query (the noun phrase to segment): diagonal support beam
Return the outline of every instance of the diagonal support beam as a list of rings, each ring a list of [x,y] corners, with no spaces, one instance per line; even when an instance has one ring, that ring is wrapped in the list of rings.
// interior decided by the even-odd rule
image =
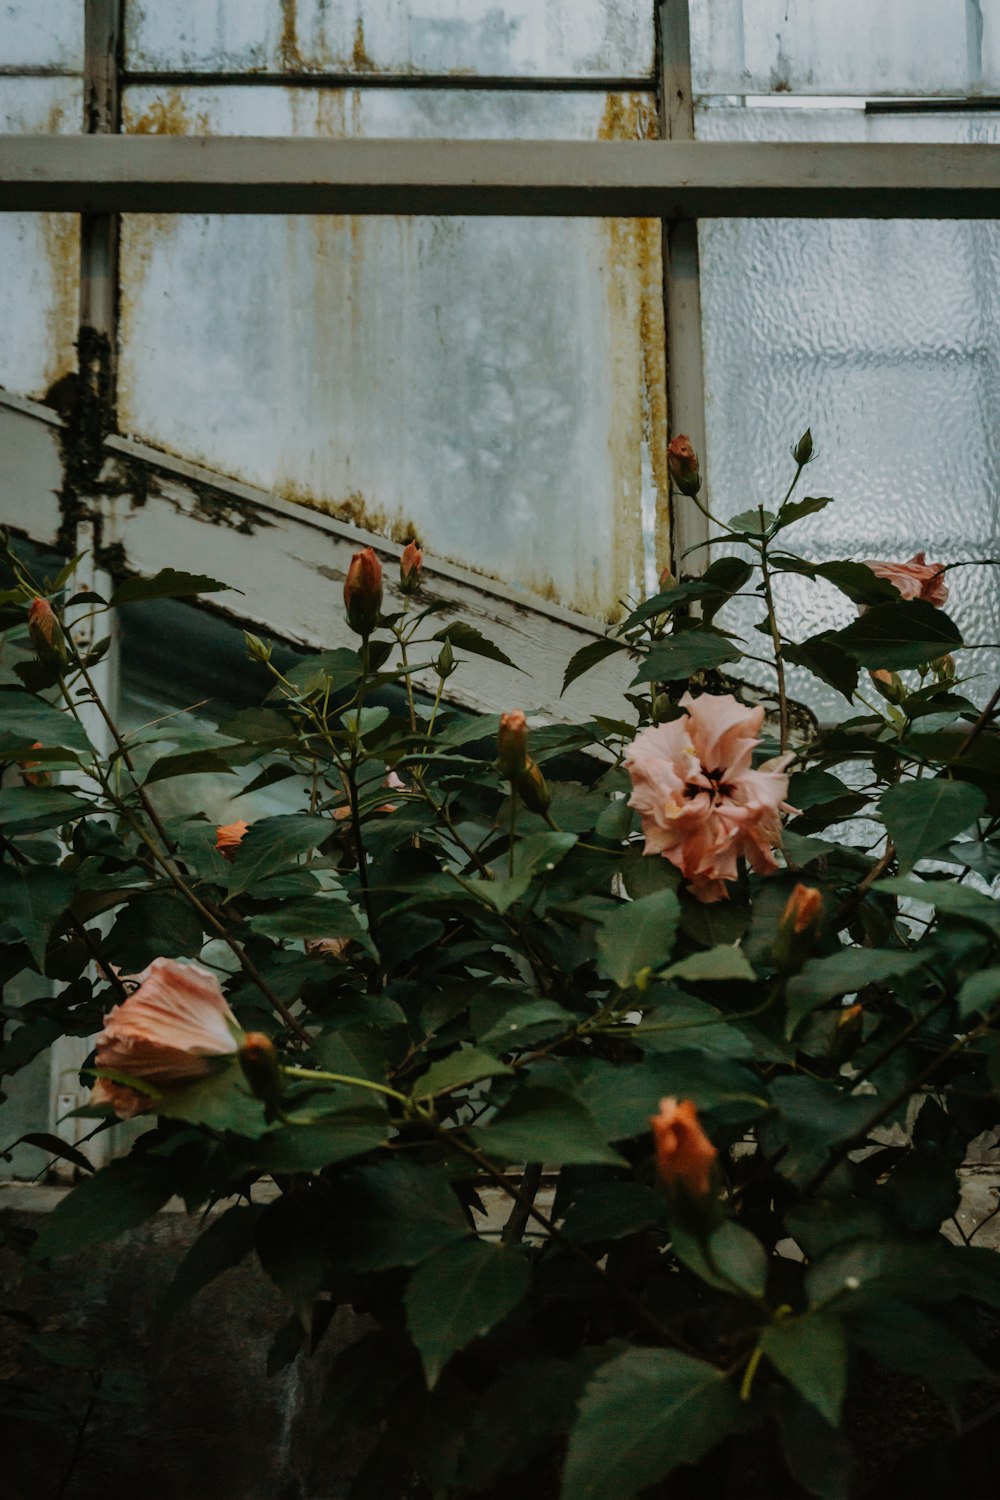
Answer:
[[[0,210],[107,213],[343,213],[694,218],[707,217],[994,218],[1000,216],[1000,151],[992,145],[698,142],[694,141],[611,142],[323,140],[292,138],[91,136],[0,136]]]

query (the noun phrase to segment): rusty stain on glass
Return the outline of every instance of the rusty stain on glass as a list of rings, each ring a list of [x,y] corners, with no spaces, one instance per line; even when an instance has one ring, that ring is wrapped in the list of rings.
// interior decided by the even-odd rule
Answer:
[[[397,540],[417,534],[431,553],[592,616],[612,618],[622,598],[646,586],[666,557],[666,409],[660,234],[657,221],[294,217],[127,216],[123,224],[120,395],[122,430],[152,444]],[[648,94],[578,95],[348,89],[255,88],[134,86],[125,92],[125,129],[131,132],[353,136],[645,138],[656,130]]]

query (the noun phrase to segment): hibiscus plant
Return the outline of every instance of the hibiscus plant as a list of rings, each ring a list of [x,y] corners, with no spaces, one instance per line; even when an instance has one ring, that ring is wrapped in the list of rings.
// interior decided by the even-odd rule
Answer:
[[[196,595],[224,586],[171,571],[72,599],[73,565],[43,581],[8,547],[4,619],[33,649],[0,692],[3,974],[37,976],[34,999],[6,1011],[8,1073],[63,1034],[96,1039],[86,1066],[88,1131],[111,1137],[112,1159],[95,1173],[72,1147],[80,1179],[43,1222],[29,1258],[47,1263],[129,1230],[176,1195],[205,1220],[169,1293],[174,1309],[243,1258],[255,1256],[290,1304],[270,1365],[308,1357],[345,1303],[368,1319],[364,1337],[337,1353],[324,1399],[329,1419],[370,1429],[371,1455],[353,1481],[352,1498],[536,1496],[578,1500],[730,1493],[751,1458],[770,1496],[861,1494],[875,1462],[860,1415],[893,1380],[948,1433],[979,1411],[994,1371],[1000,1264],[959,1204],[967,1143],[1000,1127],[1000,909],[990,890],[1000,864],[999,702],[945,606],[974,575],[925,562],[808,561],[789,548],[790,527],[830,502],[794,496],[812,452],[808,433],[793,450],[794,482],[782,504],[717,521],[712,565],[661,584],[569,663],[566,684],[609,657],[620,670],[621,699],[583,724],[517,710],[485,718],[456,706],[450,683],[470,655],[506,659],[475,627],[441,621],[417,545],[407,546],[389,599],[375,550],[355,555],[344,588],[356,644],[279,666],[271,645],[248,634],[264,703],[183,744],[170,720],[130,737],[104,714],[113,749],[101,756],[86,734],[101,646],[82,648],[72,617],[148,597]],[[219,827],[202,812],[169,816],[161,790],[174,777],[239,770],[246,780],[240,819]],[[774,592],[788,573],[840,594],[842,624],[800,641]],[[789,694],[810,676],[841,697],[842,722],[822,728]],[[697,456],[676,438],[670,464],[683,503],[700,505]],[[256,817],[254,795],[282,782],[298,810]],[[751,647],[726,622],[757,605]]]

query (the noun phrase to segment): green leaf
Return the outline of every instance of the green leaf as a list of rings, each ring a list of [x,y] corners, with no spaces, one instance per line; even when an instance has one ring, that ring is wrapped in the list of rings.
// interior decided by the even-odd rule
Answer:
[[[769,1257],[764,1247],[754,1234],[734,1221],[727,1219],[718,1224],[705,1239],[689,1233],[681,1224],[673,1223],[671,1229],[673,1248],[679,1259],[705,1283],[725,1292],[745,1295],[754,1300],[762,1299],[766,1290],[769,1268]]]
[[[80,1252],[119,1235],[151,1218],[173,1193],[173,1172],[169,1163],[160,1158],[130,1156],[110,1163],[92,1176],[81,1181],[44,1218],[31,1255],[36,1260]]]
[[[841,1409],[846,1388],[847,1368],[847,1342],[842,1321],[832,1313],[816,1311],[773,1323],[761,1335],[760,1345],[768,1359],[831,1426],[839,1426]]]
[[[155,1109],[158,1114],[221,1131],[230,1131],[249,1138],[263,1135],[267,1129],[263,1104],[251,1095],[236,1058],[219,1065],[208,1075],[184,1087],[163,1092],[156,1100]]]
[[[322,1283],[328,1253],[329,1219],[324,1207],[313,1194],[296,1196],[285,1195],[266,1205],[256,1225],[255,1244],[261,1266],[284,1296],[307,1333],[311,1331],[313,1306]]]
[[[881,1365],[917,1376],[935,1388],[949,1394],[949,1387],[972,1380],[994,1382],[996,1377],[947,1325],[900,1300],[882,1295],[876,1301],[868,1301],[851,1317],[849,1323],[851,1342],[863,1348]]]
[[[964,1020],[974,1013],[986,1016],[1000,1000],[1000,967],[991,967],[972,975],[964,981],[959,991],[957,1004],[959,1019]]]
[[[202,919],[198,913],[185,899],[168,892],[134,894],[117,917],[104,945],[110,957],[131,973],[143,968],[155,958],[166,954],[172,957],[197,957],[203,945]]]
[[[773,513],[761,507],[745,511],[729,518],[727,525],[735,531],[744,533],[755,538],[767,534],[774,525],[777,518]]]
[[[234,775],[235,773],[222,752],[207,750],[195,750],[161,757],[154,762],[144,781],[144,787],[165,780],[193,774],[211,774]]]
[[[774,535],[803,517],[820,511],[833,502],[831,497],[806,497],[797,501],[788,501],[780,506],[773,528]]]
[[[237,1154],[246,1167],[269,1173],[318,1171],[325,1167],[377,1149],[385,1144],[388,1136],[388,1117],[382,1103],[367,1102],[338,1110],[318,1122],[303,1124],[276,1125],[255,1141],[239,1142]]]
[[[72,874],[51,866],[2,865],[0,869],[0,919],[9,923],[23,938],[39,971],[44,972],[45,955],[53,930],[71,903],[76,889],[76,880]]]
[[[555,1437],[567,1432],[575,1415],[576,1404],[589,1372],[582,1364],[552,1358],[515,1360],[478,1399],[459,1474],[459,1482],[475,1491],[492,1490],[502,1475],[530,1472],[536,1457],[542,1465]]]
[[[474,1047],[466,1047],[458,1050],[431,1065],[427,1072],[413,1085],[412,1096],[415,1100],[426,1099],[484,1078],[513,1073],[513,1069],[488,1053]]]
[[[784,1454],[791,1473],[807,1492],[824,1500],[850,1500],[854,1496],[852,1450],[846,1438],[827,1424],[810,1404],[806,1403],[790,1386],[774,1386],[769,1393],[769,1403],[778,1420]]]
[[[772,1080],[769,1085],[770,1094],[780,1117],[780,1123],[787,1138],[788,1149],[780,1159],[778,1170],[792,1181],[811,1173],[825,1162],[832,1147],[855,1136],[878,1110],[878,1099],[864,1096],[850,1096],[831,1081],[799,1076],[784,1075]]]
[[[177,571],[171,568],[164,568],[151,578],[129,578],[117,587],[109,602],[114,607],[129,603],[151,599],[187,597],[204,593],[230,590],[236,594],[242,591],[206,576]]]
[[[836,632],[828,631],[814,635],[800,644],[788,644],[784,649],[785,660],[810,672],[820,680],[832,687],[849,701],[853,699],[858,680],[858,667],[856,662],[839,643]]]
[[[740,950],[730,945],[724,944],[705,950],[698,951],[663,971],[662,978],[692,982],[705,981],[755,981],[757,976],[752,966]]]
[[[631,683],[632,687],[651,682],[686,680],[698,672],[715,668],[725,662],[738,659],[742,653],[740,643],[707,628],[681,630],[650,648],[639,671]]]
[[[572,1095],[554,1088],[529,1086],[521,1088],[487,1125],[476,1127],[469,1132],[478,1147],[490,1155],[514,1162],[541,1160],[554,1166],[572,1164],[599,1164],[624,1165],[623,1157],[609,1147],[585,1104]]]
[[[510,1004],[506,997],[491,991],[473,1004],[471,1015],[473,1033],[478,1043],[501,1052],[536,1044],[572,1029],[578,1020],[569,1011],[548,1000],[529,1001],[521,1004]]]
[[[24,756],[39,743],[46,748],[59,748],[92,755],[93,748],[81,724],[65,710],[60,709],[40,698],[18,689],[0,691],[0,755],[5,759],[16,759]]]
[[[343,1203],[344,1258],[351,1266],[370,1271],[416,1265],[450,1242],[467,1237],[468,1227],[456,1197],[446,1178],[433,1169],[397,1160],[359,1169],[349,1176]]]
[[[757,1076],[748,1068],[732,1060],[692,1049],[688,1037],[668,1053],[647,1056],[642,1063],[619,1066],[603,1061],[588,1061],[579,1078],[579,1091],[606,1140],[619,1140],[649,1131],[651,1118],[663,1096],[693,1099],[701,1112],[711,1111],[715,1121],[738,1124],[764,1114],[770,1107]]]
[[[560,1500],[627,1500],[669,1474],[680,1465],[696,1463],[732,1432],[743,1425],[744,1412],[729,1379],[713,1365],[671,1350],[635,1348],[609,1361],[598,1370],[580,1401],[578,1419],[571,1433]]]
[[[320,846],[331,835],[332,826],[328,819],[312,814],[289,814],[258,820],[251,825],[237,849],[232,862],[229,884],[230,894],[235,896],[249,889],[267,876],[293,866],[297,856]]]
[[[613,654],[626,649],[624,642],[607,637],[603,637],[590,642],[578,650],[570,660],[565,670],[561,696],[573,682]]]
[[[161,1298],[157,1314],[160,1319],[171,1315],[225,1271],[238,1264],[253,1249],[255,1230],[264,1206],[256,1204],[241,1204],[231,1207],[211,1220],[208,1226],[191,1245],[175,1271],[173,1279]]]
[[[359,914],[349,901],[341,897],[316,895],[312,897],[286,901],[272,911],[256,913],[247,919],[247,925],[255,932],[275,939],[320,938],[344,937],[360,941],[371,951],[370,937]],[[257,893],[262,896],[269,893],[265,888]]]
[[[680,917],[680,903],[675,893],[668,888],[625,904],[614,911],[603,923],[597,934],[597,942],[603,969],[623,989],[634,983],[641,971],[659,966],[668,959],[672,950]]]
[[[979,787],[967,782],[937,777],[900,783],[889,788],[880,801],[879,810],[899,857],[901,871],[907,870],[917,862],[963,831],[986,812],[987,797]]]
[[[448,1360],[477,1337],[484,1335],[513,1310],[525,1295],[530,1284],[530,1272],[525,1257],[503,1246],[469,1238],[442,1248],[422,1263],[414,1273],[404,1298],[409,1331],[423,1361],[428,1388],[433,1389]]]
[[[855,993],[867,984],[883,982],[891,978],[904,975],[920,967],[924,956],[916,951],[901,949],[882,950],[845,947],[832,954],[808,960],[799,974],[789,981],[786,992],[787,1014],[786,1037],[791,1038],[801,1021],[819,1005],[832,998]]]
[[[0,789],[0,826],[6,836],[22,835],[60,826],[92,812],[94,804],[60,788],[23,786]]]
[[[664,1196],[652,1188],[636,1182],[614,1180],[581,1190],[574,1197],[562,1227],[565,1235],[579,1245],[608,1240],[616,1240],[654,1224],[661,1224],[665,1216]]]
[[[578,842],[578,834],[559,832],[539,832],[519,841],[515,847],[513,876],[478,883],[477,888],[502,915],[526,893],[534,879],[553,870]]]
[[[432,638],[441,641],[449,641],[453,648],[465,651],[520,670],[512,660],[498,647],[473,626],[465,622],[454,622],[436,632]]]
[[[357,1025],[322,1034],[313,1044],[313,1052],[317,1065],[325,1070],[384,1083],[388,1068],[386,1034],[375,1025]]]
[[[832,638],[864,667],[895,671],[915,667],[936,659],[962,645],[961,633],[949,617],[925,600],[917,599],[874,606],[845,629],[833,633]]]
[[[903,898],[927,903],[943,914],[965,920],[994,932],[1000,932],[1000,904],[995,899],[969,887],[957,884],[954,880],[923,880],[910,876],[897,876],[878,881],[872,888],[875,892],[891,894]]]

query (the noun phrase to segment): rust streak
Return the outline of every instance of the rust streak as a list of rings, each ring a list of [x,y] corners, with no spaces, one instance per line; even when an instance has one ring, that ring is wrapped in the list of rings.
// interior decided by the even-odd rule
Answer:
[[[307,70],[300,49],[298,31],[297,0],[281,0],[282,27],[279,50],[283,70],[289,72],[303,72]]]
[[[352,66],[354,70],[361,72],[369,72],[374,70],[374,65],[367,52],[362,18],[359,14],[357,18],[352,54]]]

